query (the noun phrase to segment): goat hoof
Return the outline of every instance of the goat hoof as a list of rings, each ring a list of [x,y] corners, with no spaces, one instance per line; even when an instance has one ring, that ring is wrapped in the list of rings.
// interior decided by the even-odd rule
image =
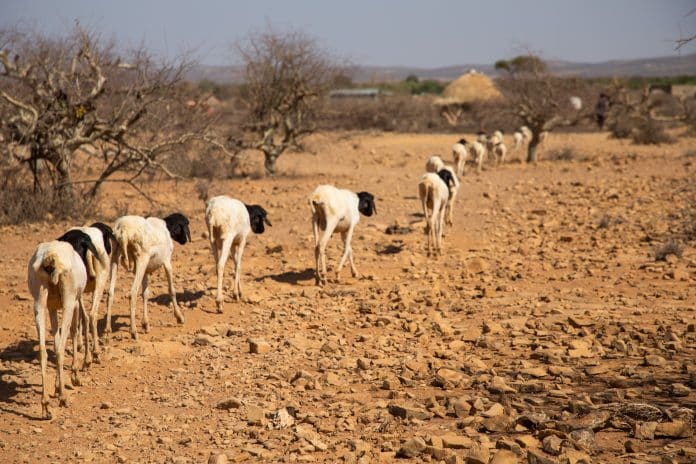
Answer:
[[[134,340],[138,340],[138,334],[136,330],[131,330],[130,333],[132,339]]]
[[[150,331],[149,323],[146,322],[142,324],[144,334],[145,333],[149,333]]]
[[[73,372],[71,376],[71,381],[73,386],[80,386],[82,385],[81,381],[78,376],[76,372]]]
[[[69,402],[67,396],[63,395],[61,395],[59,399],[59,406],[62,407],[69,407]]]
[[[42,402],[42,416],[44,420],[52,420],[53,418],[52,412],[50,410],[48,405],[48,401],[44,402]]]

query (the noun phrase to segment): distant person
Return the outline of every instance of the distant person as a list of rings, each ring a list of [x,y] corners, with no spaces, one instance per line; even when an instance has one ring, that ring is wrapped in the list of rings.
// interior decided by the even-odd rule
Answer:
[[[597,102],[595,106],[595,119],[599,129],[603,130],[606,119],[607,114],[609,110],[611,104],[609,96],[603,92],[599,96]]]

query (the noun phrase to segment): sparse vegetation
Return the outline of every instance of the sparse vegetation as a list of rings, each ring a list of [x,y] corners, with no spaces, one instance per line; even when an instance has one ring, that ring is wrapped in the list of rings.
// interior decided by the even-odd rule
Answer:
[[[290,149],[301,149],[302,138],[316,130],[316,112],[320,99],[335,81],[339,71],[328,54],[320,48],[316,41],[300,32],[279,33],[269,29],[264,32],[251,34],[246,41],[238,45],[237,50],[245,66],[245,83],[239,96],[248,110],[242,126],[242,133],[235,133],[230,136],[237,150],[250,149],[263,151],[265,171],[269,175],[275,175],[277,158]]]
[[[532,137],[528,144],[527,162],[536,162],[541,133],[550,131],[557,127],[567,127],[576,125],[593,117],[588,104],[593,94],[592,89],[585,80],[577,78],[562,78],[547,73],[545,63],[537,56],[530,55],[513,58],[509,61],[498,61],[495,68],[507,70],[508,76],[497,81],[505,97],[504,110],[513,114],[532,131]],[[586,105],[580,108],[574,108],[570,101],[570,97],[579,97]]]
[[[544,157],[545,158],[552,161],[566,161],[579,160],[580,158],[576,151],[573,147],[569,146],[565,146],[560,148],[549,151]]]
[[[668,256],[672,255],[681,258],[683,254],[683,247],[677,240],[673,239],[669,239],[666,243],[656,247],[654,250],[654,259],[657,261],[664,261]]]

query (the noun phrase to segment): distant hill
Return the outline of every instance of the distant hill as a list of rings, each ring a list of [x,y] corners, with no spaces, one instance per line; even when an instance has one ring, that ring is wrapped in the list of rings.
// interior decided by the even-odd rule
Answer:
[[[576,75],[584,77],[626,77],[637,76],[648,77],[690,75],[696,74],[696,53],[691,54],[628,60],[616,60],[594,63],[580,63],[557,60],[547,61],[551,71],[563,75]],[[433,79],[445,81],[451,81],[472,68],[491,76],[498,75],[492,64],[462,64],[452,66],[433,68],[424,68],[401,66],[392,67],[384,66],[357,66],[353,68],[353,80],[359,82],[404,80],[408,75],[415,75],[422,79]],[[209,80],[221,83],[241,82],[243,75],[242,68],[238,66],[223,66],[197,65],[187,75],[188,80],[194,81]]]

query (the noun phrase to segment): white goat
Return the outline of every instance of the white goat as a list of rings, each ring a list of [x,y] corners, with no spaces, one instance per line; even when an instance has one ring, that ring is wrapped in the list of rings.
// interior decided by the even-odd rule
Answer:
[[[331,185],[321,185],[316,188],[309,198],[309,203],[312,213],[312,223],[315,245],[316,279],[317,286],[327,283],[326,256],[326,246],[333,232],[340,232],[344,243],[344,251],[336,271],[336,278],[338,281],[340,272],[347,258],[349,261],[353,278],[359,276],[358,271],[354,263],[351,241],[354,230],[360,219],[360,213],[368,217],[377,212],[373,195],[368,192],[355,193],[349,190],[339,189]]]
[[[507,148],[505,144],[502,142],[498,142],[493,148],[493,152],[496,158],[498,164],[500,164],[504,163],[507,152]]]
[[[54,337],[54,349],[56,357],[56,391],[60,406],[68,406],[64,388],[63,372],[64,353],[66,341],[72,326],[73,349],[72,382],[76,385],[80,384],[77,375],[77,336],[74,332],[77,326],[77,318],[82,317],[86,331],[88,323],[87,316],[82,300],[82,294],[87,282],[87,274],[83,260],[88,249],[94,254],[96,251],[88,238],[81,237],[78,247],[82,252],[82,256],[76,251],[72,244],[65,241],[52,241],[39,244],[31,258],[28,265],[28,286],[34,301],[34,314],[39,339],[42,386],[42,417],[49,419],[53,416],[48,408],[49,399],[46,377],[47,360],[46,341],[46,310],[49,314],[52,333]],[[89,351],[87,333],[85,332],[85,352]],[[63,311],[60,327],[58,325],[58,311]]]
[[[139,288],[142,283],[143,311],[143,328],[145,332],[149,332],[149,321],[147,303],[149,295],[148,284],[148,275],[161,267],[164,267],[168,282],[169,292],[177,321],[183,323],[184,317],[179,308],[174,287],[171,261],[173,249],[173,239],[182,245],[191,240],[188,219],[180,213],[175,213],[163,219],[153,217],[125,216],[118,219],[115,223],[114,230],[117,245],[111,264],[111,279],[107,304],[107,319],[111,320],[111,309],[119,260],[127,270],[131,269],[132,262],[135,276],[130,292],[130,335],[137,340],[137,331],[135,321],[135,305]],[[110,324],[107,324],[106,331],[110,333]]]
[[[524,125],[520,127],[519,131],[523,134],[525,143],[530,141],[532,137],[532,132],[530,128],[529,130],[529,126]]]
[[[445,165],[441,157],[437,155],[432,155],[427,161],[425,166],[426,172],[437,172],[442,169]]]
[[[434,245],[436,255],[441,253],[441,249],[442,233],[444,228],[445,216],[448,201],[450,193],[449,186],[454,184],[450,171],[444,169],[436,173],[425,173],[421,178],[418,185],[419,191],[419,196],[426,222],[426,231],[428,235],[427,242],[427,255],[431,257],[432,251]]]
[[[206,222],[208,229],[211,248],[216,265],[217,281],[217,293],[216,297],[217,309],[219,313],[223,313],[224,298],[222,290],[225,265],[233,246],[234,250],[235,269],[234,273],[235,279],[233,292],[237,301],[241,301],[241,261],[247,238],[252,229],[257,235],[265,231],[264,223],[271,226],[270,222],[267,218],[267,213],[260,205],[247,205],[240,201],[223,195],[212,198],[206,203]]]
[[[426,166],[426,171],[432,173],[438,173],[443,170],[445,170],[449,172],[452,179],[452,183],[448,185],[449,194],[446,209],[446,222],[449,226],[453,224],[453,207],[460,186],[460,182],[454,169],[450,166],[448,166],[443,163],[439,165],[436,163],[428,163]]]
[[[482,169],[482,164],[487,154],[487,150],[485,144],[478,141],[475,141],[470,144],[472,153],[474,156],[474,161],[477,166],[477,172],[480,173]]]
[[[453,159],[456,170],[456,174],[459,176],[463,175],[464,172],[465,164],[469,157],[469,152],[467,148],[469,145],[467,141],[463,138],[462,138],[452,146]]]
[[[86,266],[88,281],[83,293],[92,293],[92,305],[89,314],[89,327],[92,337],[92,352],[86,350],[85,357],[86,364],[90,364],[92,360],[92,354],[98,357],[100,352],[99,341],[97,330],[98,308],[102,298],[109,276],[109,268],[110,270],[112,244],[114,240],[113,231],[108,225],[98,222],[88,227],[73,227],[68,232],[75,230],[82,232],[88,235],[96,251],[96,255],[92,254],[88,255],[86,261]],[[106,320],[106,324],[110,327],[110,320]]]

